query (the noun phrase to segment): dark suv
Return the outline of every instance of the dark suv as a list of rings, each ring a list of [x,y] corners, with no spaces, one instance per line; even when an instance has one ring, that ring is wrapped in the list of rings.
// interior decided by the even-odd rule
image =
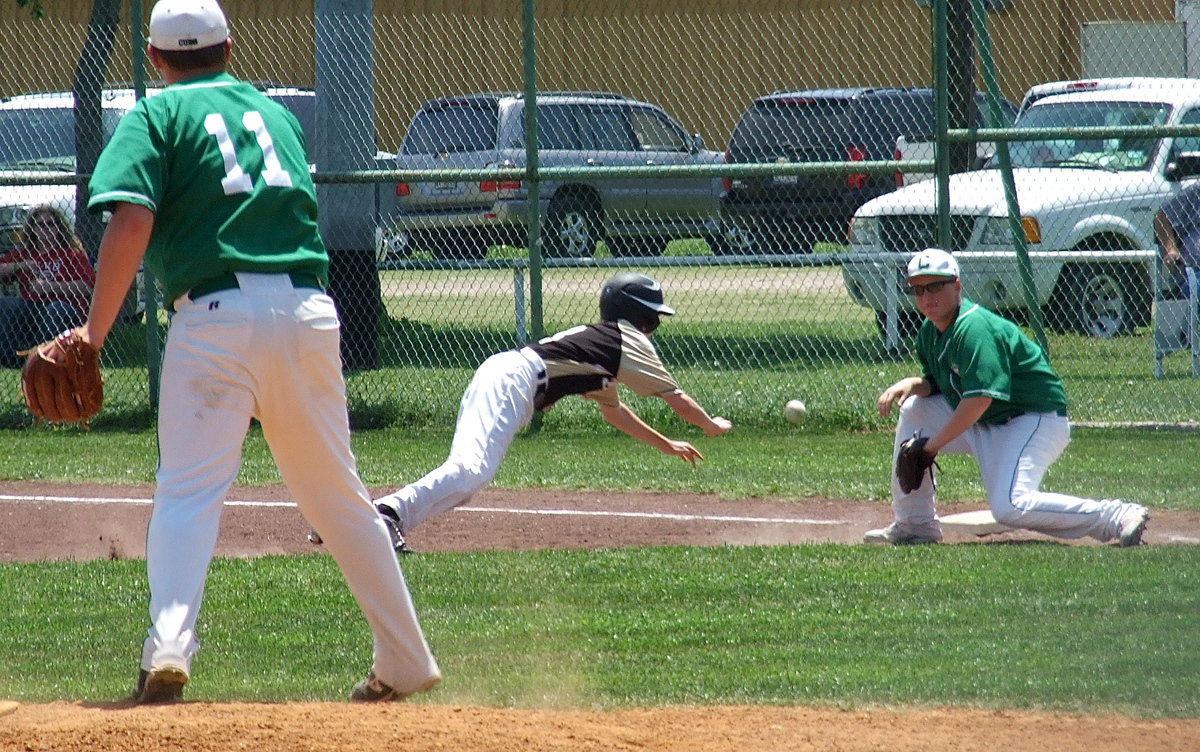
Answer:
[[[898,136],[932,132],[934,124],[933,90],[929,88],[845,88],[778,92],[755,99],[734,128],[726,155],[726,163],[837,162],[893,159]],[[722,212],[728,224],[739,228],[740,244],[727,244],[725,248],[742,252],[764,251],[809,252],[815,242],[846,243],[849,220],[859,205],[896,188],[893,175],[857,173],[842,175],[756,177],[727,180]],[[976,122],[983,123],[984,95],[976,95]]]
[[[721,179],[709,177],[591,179],[585,176],[542,183],[540,190],[544,255],[566,257],[592,257],[598,242],[604,239],[613,255],[656,255],[674,238],[700,237],[718,243]],[[699,136],[692,135],[658,106],[616,94],[599,92],[547,92],[538,94],[540,167],[570,167],[721,164],[722,154],[705,149]],[[527,236],[528,186],[519,181],[401,182],[397,187],[395,228],[407,251],[424,249],[436,257],[481,258],[492,245],[525,245]],[[485,93],[435,99],[422,104],[409,127],[396,160],[400,169],[479,169],[491,166],[524,167],[526,158],[525,99],[520,93]]]

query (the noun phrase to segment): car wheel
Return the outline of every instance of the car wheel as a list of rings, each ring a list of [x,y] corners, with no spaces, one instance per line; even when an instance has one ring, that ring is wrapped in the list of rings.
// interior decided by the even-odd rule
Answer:
[[[615,257],[649,257],[662,255],[667,245],[670,241],[669,238],[655,235],[629,236],[610,236],[605,240],[610,252]]]
[[[557,197],[552,201],[547,214],[543,243],[544,252],[547,256],[556,257],[587,258],[593,256],[599,238],[600,214],[594,202],[575,196]]]
[[[722,221],[720,234],[707,235],[706,239],[713,255],[734,255],[751,254],[757,252],[753,230],[728,221]]]
[[[1049,318],[1061,328],[1068,328],[1086,335],[1099,338],[1110,338],[1130,331],[1135,326],[1137,297],[1131,295],[1131,280],[1124,278],[1134,273],[1131,268],[1113,264],[1085,264],[1081,265],[1064,265],[1060,274],[1064,276],[1063,283],[1056,288],[1062,291],[1052,308]]]

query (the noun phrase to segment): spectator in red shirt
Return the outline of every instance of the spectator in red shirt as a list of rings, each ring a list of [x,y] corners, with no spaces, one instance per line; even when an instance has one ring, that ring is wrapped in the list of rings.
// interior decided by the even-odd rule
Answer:
[[[0,363],[9,366],[19,366],[22,360],[15,354],[84,322],[95,279],[95,271],[75,234],[60,211],[49,205],[40,205],[30,210],[19,233],[16,248],[0,257],[0,282],[16,282],[19,296],[0,296]]]

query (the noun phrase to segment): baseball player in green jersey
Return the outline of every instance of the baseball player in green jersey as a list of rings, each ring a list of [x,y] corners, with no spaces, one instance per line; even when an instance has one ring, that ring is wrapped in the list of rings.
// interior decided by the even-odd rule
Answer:
[[[399,700],[439,683],[440,671],[425,639],[387,533],[355,468],[339,354],[339,322],[333,302],[324,292],[328,260],[317,226],[317,208],[301,126],[286,109],[224,72],[232,50],[225,15],[215,0],[159,0],[151,13],[149,58],[168,84],[157,96],[143,99],[120,122],[91,177],[89,209],[113,212],[100,247],[97,282],[87,321],[77,332],[97,347],[103,346],[142,258],[162,285],[174,311],[164,355],[158,422],[160,456],[147,544],[151,628],[144,644],[135,698],[139,703],[180,700],[199,646],[195,630],[224,497],[238,474],[242,445],[252,417],[258,420],[283,478],[303,514],[325,540],[375,635],[371,673],[350,692],[354,701]]]
[[[925,320],[916,337],[916,348],[924,375],[903,379],[888,387],[878,399],[878,411],[886,418],[895,404],[900,405],[893,458],[897,457],[902,443],[916,433],[929,438],[923,450],[932,456],[942,452],[973,454],[979,464],[991,511],[997,522],[1062,538],[1092,537],[1102,541],[1116,539],[1121,546],[1139,545],[1149,517],[1146,507],[1118,500],[1094,500],[1038,490],[1047,468],[1063,451],[1071,438],[1064,389],[1042,350],[1013,323],[964,298],[957,261],[943,249],[929,248],[914,256],[908,264],[906,282]],[[943,535],[935,510],[935,488],[930,474],[918,487],[905,494],[893,472],[892,489],[895,520],[889,527],[866,532],[864,542],[886,544],[938,542]]]

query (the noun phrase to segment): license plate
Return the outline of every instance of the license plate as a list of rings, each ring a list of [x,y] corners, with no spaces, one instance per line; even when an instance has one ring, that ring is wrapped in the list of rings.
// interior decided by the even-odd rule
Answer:
[[[799,176],[795,175],[778,175],[774,177],[775,184],[793,185],[798,183]]]
[[[428,190],[430,194],[439,195],[451,194],[459,191],[459,184],[454,182],[436,182],[428,184]]]

